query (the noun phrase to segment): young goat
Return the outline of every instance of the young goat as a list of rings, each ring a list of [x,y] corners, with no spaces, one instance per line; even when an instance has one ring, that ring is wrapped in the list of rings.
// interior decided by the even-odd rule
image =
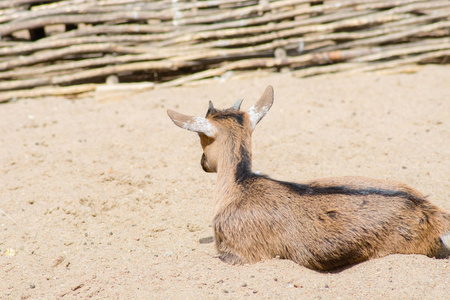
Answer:
[[[273,102],[273,88],[268,86],[259,101],[246,112],[240,111],[241,99],[232,108],[217,111],[210,102],[206,118],[189,116],[168,109],[168,115],[176,125],[199,134],[203,151],[201,165],[206,172],[218,172],[218,178],[214,195],[215,215],[213,222],[216,246],[222,260],[232,264],[252,263],[276,257],[292,260],[303,266],[317,270],[330,270],[370,259],[397,253],[406,254],[422,254],[432,257],[448,257],[450,246],[450,215],[427,201],[421,193],[401,183],[357,177],[330,178],[317,180],[302,184],[279,181],[251,172],[251,135],[256,126],[269,110]]]

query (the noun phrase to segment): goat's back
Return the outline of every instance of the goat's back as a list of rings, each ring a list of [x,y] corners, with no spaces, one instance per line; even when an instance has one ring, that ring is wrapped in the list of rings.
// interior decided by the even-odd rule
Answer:
[[[250,263],[277,256],[293,260],[309,268],[327,270],[377,257],[395,253],[437,255],[442,245],[440,237],[448,227],[448,215],[425,199],[419,192],[401,183],[357,177],[331,178],[300,184],[279,181],[253,174],[244,180],[236,187],[239,192],[235,193],[235,200],[216,215],[214,222],[216,237],[216,244],[224,260],[233,263]]]

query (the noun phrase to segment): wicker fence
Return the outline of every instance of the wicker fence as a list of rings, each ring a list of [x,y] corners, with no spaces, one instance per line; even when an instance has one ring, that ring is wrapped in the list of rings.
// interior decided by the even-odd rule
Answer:
[[[260,0],[184,1],[168,0],[150,1],[128,0],[65,0],[59,1],[1,0],[0,8],[0,102],[17,98],[82,93],[91,91],[113,75],[121,82],[153,82],[158,86],[176,86],[213,78],[238,77],[258,70],[268,72],[290,71],[297,76],[309,76],[325,73],[355,70],[364,72],[420,63],[446,63],[450,54],[450,0],[432,0],[425,1],[403,0],[378,1],[372,0],[341,0],[337,1],[287,0],[269,1]]]

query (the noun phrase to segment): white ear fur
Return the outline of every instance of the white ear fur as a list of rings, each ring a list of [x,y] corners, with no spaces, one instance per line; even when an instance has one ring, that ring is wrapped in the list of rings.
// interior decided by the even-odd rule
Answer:
[[[182,128],[195,132],[199,132],[204,134],[209,137],[214,137],[217,132],[217,129],[208,119],[201,117],[190,116],[179,113],[169,109],[167,112],[169,116],[176,125]]]
[[[271,107],[273,103],[274,96],[274,92],[273,87],[269,85],[265,90],[263,94],[256,104],[251,107],[248,112],[250,119],[251,124],[253,128],[254,129],[261,119],[264,117]]]

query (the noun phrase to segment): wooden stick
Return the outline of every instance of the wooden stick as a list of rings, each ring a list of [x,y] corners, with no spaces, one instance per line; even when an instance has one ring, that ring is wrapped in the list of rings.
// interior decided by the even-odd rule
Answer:
[[[36,51],[54,49],[72,46],[72,50],[75,45],[83,46],[87,44],[95,45],[96,44],[111,44],[113,43],[118,45],[132,43],[130,44],[145,43],[157,40],[164,39],[167,35],[162,36],[158,35],[110,35],[108,36],[92,36],[52,40],[48,41],[48,40],[18,46],[1,48],[0,51],[0,55],[10,56],[31,53]],[[100,48],[98,52],[102,51]],[[131,49],[127,51],[132,51]]]
[[[434,51],[418,55],[413,56],[409,56],[405,58],[401,59],[373,64],[369,64],[360,69],[361,72],[376,71],[383,69],[395,68],[399,66],[406,65],[414,63],[418,63],[437,58],[446,56],[450,56],[450,49],[445,49],[447,50]]]
[[[84,53],[100,52],[101,53],[139,53],[139,51],[134,48],[121,46],[115,44],[109,43],[104,44],[97,44],[77,45],[52,51],[48,51],[38,52],[32,55],[25,57],[21,57],[13,59],[0,63],[0,70],[6,70],[22,66],[37,64],[37,63],[54,60],[69,55]]]
[[[425,33],[434,31],[439,29],[450,28],[450,21],[442,21],[434,23],[417,27],[409,28],[400,32],[389,33],[381,36],[370,38],[357,40],[342,44],[337,46],[331,47],[328,50],[351,48],[357,46],[365,46],[373,44],[379,44],[388,42],[393,41],[397,41],[401,39]]]
[[[413,54],[420,53],[432,52],[440,50],[450,50],[450,38],[443,38],[435,41],[431,44],[420,45],[416,46],[404,46],[399,49],[394,49],[381,52],[374,54],[364,55],[349,61],[367,62],[379,60],[389,58],[396,56],[400,56],[409,55]]]
[[[133,72],[145,70],[170,70],[175,71],[182,67],[190,67],[198,63],[192,62],[176,62],[165,60],[164,61],[142,62],[117,65],[112,65],[94,69],[90,69],[76,72],[77,73],[72,74],[49,76],[40,76],[39,78],[7,81],[0,82],[0,91],[35,87],[52,84],[57,85],[67,84],[91,78],[100,77],[123,72]]]
[[[65,87],[45,87],[34,89],[18,90],[10,92],[6,92],[0,93],[0,103],[2,103],[13,100],[17,99],[26,98],[34,98],[48,96],[63,96],[80,94],[90,92],[95,90],[98,85],[96,84],[85,84],[81,85],[77,85]]]
[[[0,36],[7,35],[20,30],[41,27],[58,24],[71,24],[88,23],[88,24],[121,20],[147,21],[149,19],[154,19],[171,20],[173,16],[167,13],[163,14],[151,11],[121,11],[102,14],[86,14],[64,15],[59,15],[48,17],[46,16],[28,20],[11,22],[0,25]]]
[[[149,53],[149,54],[111,56],[107,56],[96,58],[88,58],[76,61],[71,61],[71,60],[54,64],[47,65],[37,68],[33,66],[25,68],[21,68],[3,72],[0,72],[0,78],[16,78],[32,76],[39,76],[42,74],[64,72],[72,70],[79,70],[88,68],[90,69],[94,67],[110,65],[115,65],[133,62],[159,60],[167,57],[165,56],[158,57],[156,54]],[[200,63],[191,62],[186,64],[186,66],[200,65]]]
[[[374,63],[369,64],[367,63],[356,63],[358,62],[342,63],[305,69],[292,72],[293,76],[300,77],[305,77],[323,74],[334,73],[339,72],[362,73],[360,72],[378,71],[384,69],[398,68],[399,66],[408,65],[415,63],[417,63],[431,59],[450,55],[450,50],[445,50],[441,51],[437,51],[415,56],[388,62]]]
[[[55,77],[52,79],[52,83],[57,84],[65,84],[82,80],[89,78],[99,77],[124,72],[132,72],[144,70],[170,70],[175,71],[182,67],[189,67],[197,64],[193,62],[177,62],[165,60],[164,61],[142,62],[133,63],[118,65],[113,65],[95,69],[91,69],[83,71],[78,72],[74,74],[67,75]]]

